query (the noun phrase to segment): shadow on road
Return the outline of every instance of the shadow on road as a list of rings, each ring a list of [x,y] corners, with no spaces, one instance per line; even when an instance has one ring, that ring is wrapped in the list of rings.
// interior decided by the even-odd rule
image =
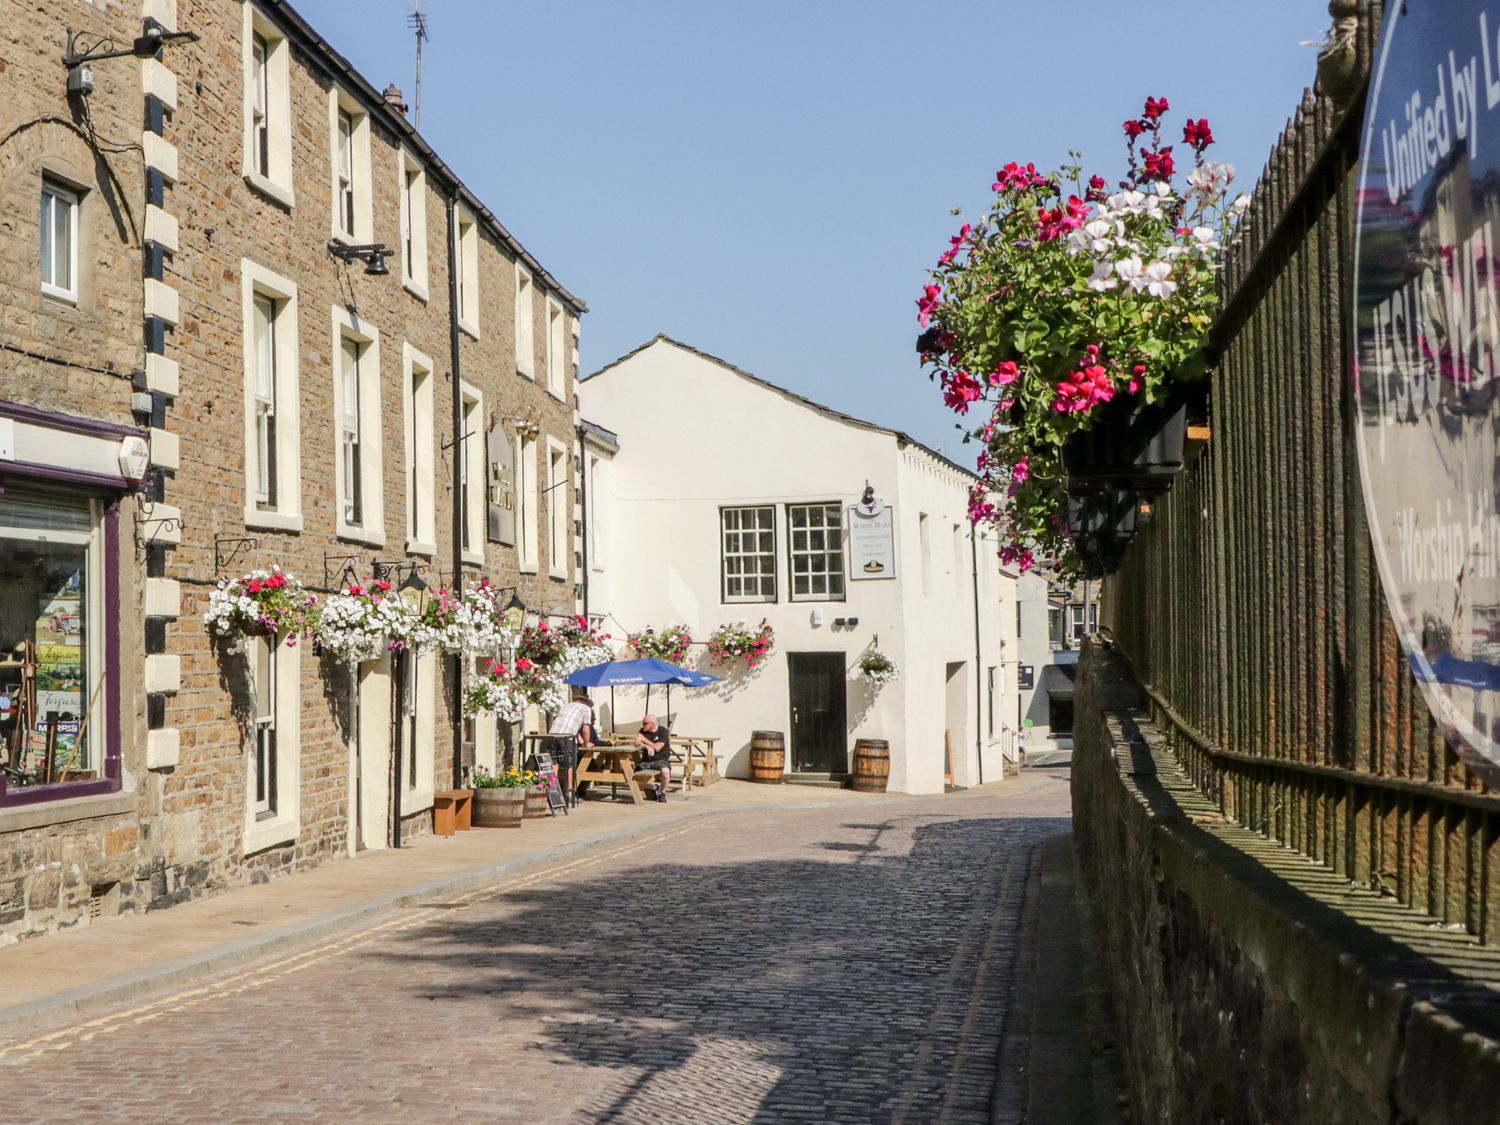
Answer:
[[[987,1121],[1030,851],[1038,841],[1069,828],[1066,817],[954,819],[951,814],[812,826],[807,818],[766,816],[750,832],[721,825],[662,840],[648,861],[633,858],[552,883],[511,891],[413,931],[392,958],[450,958],[466,982],[449,990],[416,992],[429,1000],[492,995],[494,1020],[538,1027],[534,1057],[503,1062],[514,1069],[563,1060],[622,1072],[599,1085],[609,1092],[589,1107],[590,1120],[929,1121],[946,1109],[957,1120]]]

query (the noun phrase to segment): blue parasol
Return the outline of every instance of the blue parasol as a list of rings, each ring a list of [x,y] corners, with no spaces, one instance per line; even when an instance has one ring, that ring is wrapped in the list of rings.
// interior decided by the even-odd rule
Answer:
[[[692,687],[704,686],[720,681],[720,677],[690,670],[657,658],[641,658],[633,660],[607,662],[577,670],[566,677],[566,682],[572,685],[589,687],[647,685],[647,705],[649,709],[649,686],[653,684],[667,684],[667,710],[670,714],[670,687],[674,684]],[[613,727],[615,710],[611,697],[611,722]]]

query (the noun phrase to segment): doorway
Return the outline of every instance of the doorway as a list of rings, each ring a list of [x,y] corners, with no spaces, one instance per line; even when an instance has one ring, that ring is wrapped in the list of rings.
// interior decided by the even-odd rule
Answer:
[[[949,662],[945,670],[945,727],[943,753],[945,785],[971,785],[969,749],[971,744],[969,692],[970,681],[967,662]]]
[[[847,772],[845,653],[792,653],[788,655],[792,768],[794,772],[839,774]]]
[[[391,663],[389,656],[377,660],[359,663],[356,673],[357,681],[354,714],[355,743],[352,749],[353,784],[351,821],[354,850],[386,848],[389,843],[391,803],[392,686]]]

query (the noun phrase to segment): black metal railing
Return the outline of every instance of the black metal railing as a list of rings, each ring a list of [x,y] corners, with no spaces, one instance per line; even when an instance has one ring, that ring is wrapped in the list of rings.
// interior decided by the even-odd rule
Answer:
[[[1223,272],[1224,309],[1215,326],[1209,442],[1144,521],[1126,561],[1106,585],[1104,624],[1133,665],[1190,778],[1228,816],[1351,879],[1495,944],[1500,942],[1500,800],[1483,779],[1494,775],[1450,745],[1435,725],[1403,657],[1379,581],[1365,516],[1353,438],[1356,410],[1346,359],[1351,354],[1353,201],[1363,95],[1343,111],[1309,91],[1269,158]],[[1365,0],[1357,42],[1359,65],[1367,69],[1379,27],[1380,4]]]

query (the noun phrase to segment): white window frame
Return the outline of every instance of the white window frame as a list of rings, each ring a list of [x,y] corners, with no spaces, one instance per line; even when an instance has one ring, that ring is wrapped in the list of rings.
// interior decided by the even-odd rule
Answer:
[[[532,274],[518,261],[515,265],[515,330],[516,366],[518,374],[530,379],[535,379],[535,289]]]
[[[573,507],[573,490],[570,486],[571,478],[569,449],[550,434],[547,439],[547,498],[546,509],[548,516],[548,575],[554,579],[565,580],[568,575],[568,558],[571,546],[569,531]],[[560,479],[558,471],[560,465],[561,469]]]
[[[243,362],[244,366],[244,444],[246,489],[243,519],[247,528],[294,531],[302,530],[301,496],[298,313],[297,284],[249,260],[241,258]],[[255,294],[260,294],[278,303],[274,331],[275,385],[275,425],[277,494],[274,507],[261,508],[257,502],[256,451],[258,445],[256,419],[258,360],[255,327]]]
[[[410,659],[408,673],[411,682],[405,686],[410,696],[403,704],[411,703],[411,713],[400,716],[405,730],[402,776],[399,780],[402,816],[411,815],[429,808],[434,804],[436,783],[436,670],[438,655],[432,652],[419,650]],[[414,786],[411,781],[414,775],[417,780]]]
[[[40,285],[42,293],[77,304],[79,292],[78,259],[79,217],[83,194],[76,188],[49,175],[44,175],[41,182],[38,240],[40,267]],[[68,248],[66,264],[68,285],[56,284],[58,261],[56,240],[48,235],[56,229],[55,214],[59,205],[67,208]],[[50,245],[50,256],[44,249]],[[48,274],[49,266],[51,270],[51,281]],[[53,203],[48,207],[49,197]]]
[[[515,533],[518,568],[521,573],[538,574],[538,532],[537,443],[535,437],[521,432],[515,440],[515,472],[516,480],[515,503]]]
[[[287,208],[294,206],[292,162],[290,78],[290,51],[285,37],[265,15],[252,4],[243,4],[242,44],[243,124],[242,174],[246,183],[259,194]],[[258,106],[254,41],[257,34],[265,44],[264,77],[264,105]],[[266,171],[259,169],[257,124],[265,132]]]
[[[546,357],[547,371],[547,390],[555,399],[564,400],[566,392],[567,345],[566,316],[561,304],[549,295],[546,301],[546,319],[547,353]]]
[[[775,505],[733,505],[719,508],[720,580],[721,599],[723,603],[773,603],[777,601],[779,558],[779,530]],[[731,557],[745,559],[769,560],[769,572],[758,565],[753,577],[758,588],[768,576],[771,580],[771,594],[730,594],[729,561]],[[756,512],[756,526],[748,531],[757,537],[756,549],[752,551],[730,550],[730,535],[742,536],[747,530],[743,525],[732,528],[727,526],[729,512],[741,513],[750,511]],[[758,537],[766,531],[770,532],[772,538],[770,551],[759,548]],[[749,576],[742,572],[734,577],[743,584]],[[763,515],[766,522],[763,527],[760,521]]]
[[[607,481],[609,470],[603,467],[609,462],[593,452],[585,452],[586,480],[585,531],[590,571],[603,573],[607,567],[603,549],[607,539],[608,515],[601,502],[604,497],[603,482]]]
[[[246,643],[246,660],[250,672],[251,698],[250,718],[252,745],[250,751],[255,760],[250,773],[251,785],[248,798],[257,820],[274,817],[277,809],[275,790],[277,779],[275,749],[276,725],[276,678],[275,673],[277,646],[273,637],[250,637]]]
[[[483,395],[478,388],[466,382],[461,382],[461,392],[463,432],[459,436],[457,455],[461,458],[460,465],[461,480],[465,486],[454,502],[462,505],[462,528],[468,546],[461,545],[462,562],[483,566],[486,537],[487,495],[485,444],[486,440]]]
[[[455,256],[458,266],[458,306],[456,318],[460,329],[476,340],[480,338],[479,316],[480,304],[479,277],[479,233],[476,218],[465,206],[459,205],[456,209],[455,234]]]
[[[397,154],[398,187],[400,198],[400,224],[402,259],[402,279],[405,289],[424,303],[430,298],[427,241],[427,182],[425,168],[403,147]]]
[[[245,756],[245,801],[243,836],[244,851],[248,855],[276,845],[296,841],[300,828],[300,665],[302,645],[289,645],[281,638],[254,638],[254,642],[276,646],[270,661],[274,682],[273,690],[274,706],[276,801],[273,810],[258,810],[256,799],[257,757],[254,736]],[[254,659],[251,655],[252,675]]]
[[[374,242],[371,182],[371,144],[369,115],[357,101],[335,85],[329,89],[329,118],[331,193],[330,229],[332,237],[353,244],[368,244]],[[344,134],[344,117],[350,125],[346,143]]]
[[[789,602],[841,602],[847,600],[848,588],[847,565],[844,544],[845,523],[842,504],[836,501],[790,504],[785,505],[788,554],[787,582]],[[796,564],[798,556],[805,556],[811,561],[822,559],[825,565],[819,570],[810,569],[802,573],[808,578],[809,592],[798,593],[796,588],[799,575]],[[829,547],[828,542],[829,529],[826,522],[821,529],[813,527],[810,516],[813,511],[823,511],[825,521],[831,512],[837,521],[836,545]],[[797,530],[804,530],[809,537],[816,529],[824,532],[824,549],[797,549]],[[797,529],[793,527],[794,512],[805,511],[810,514],[807,529]],[[812,579],[817,574],[825,578],[825,592],[811,592]],[[838,561],[837,572],[826,564],[836,554]],[[836,574],[840,590],[837,594],[832,592],[832,580]]]
[[[333,428],[335,459],[335,534],[340,538],[380,547],[385,543],[383,501],[383,455],[381,437],[380,344],[378,331],[342,306],[332,306],[333,405]],[[347,423],[345,415],[345,341],[352,341],[358,351],[358,411],[354,420],[358,426],[358,484],[362,508],[357,525],[347,518],[347,502],[351,484],[344,452]]]
[[[434,370],[432,358],[403,341],[402,382],[404,469],[407,552],[431,556],[436,553]],[[413,390],[418,378],[421,383]]]

